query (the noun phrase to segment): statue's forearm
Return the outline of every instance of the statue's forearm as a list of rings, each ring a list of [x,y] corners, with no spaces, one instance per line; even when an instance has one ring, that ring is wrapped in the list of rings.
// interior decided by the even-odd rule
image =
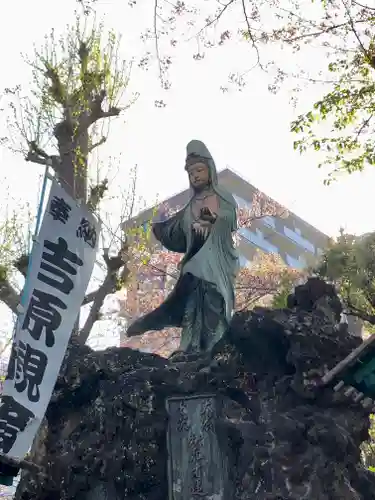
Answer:
[[[162,243],[163,236],[162,225],[161,223],[153,223],[151,227],[153,235],[158,241]]]
[[[171,251],[178,253],[185,253],[186,249],[186,243],[184,235],[181,231],[177,230],[173,231],[173,228],[166,229],[162,223],[157,223],[152,224],[152,231],[156,239],[166,248]]]

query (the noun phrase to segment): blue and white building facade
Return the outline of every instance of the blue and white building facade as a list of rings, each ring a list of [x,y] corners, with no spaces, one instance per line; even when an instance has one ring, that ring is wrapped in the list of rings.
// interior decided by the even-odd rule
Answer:
[[[329,241],[329,237],[294,214],[289,212],[288,217],[284,218],[267,216],[253,222],[252,227],[239,229],[241,240],[239,246],[240,260],[241,266],[246,266],[256,252],[260,250],[269,253],[278,253],[288,265],[295,268],[302,269],[316,262]],[[257,189],[231,169],[228,168],[218,173],[219,181],[228,190],[232,193],[236,200],[239,208],[251,209],[252,199]],[[185,206],[189,198],[189,191],[185,190],[164,201],[168,207],[172,208]],[[147,212],[141,215],[147,217]]]

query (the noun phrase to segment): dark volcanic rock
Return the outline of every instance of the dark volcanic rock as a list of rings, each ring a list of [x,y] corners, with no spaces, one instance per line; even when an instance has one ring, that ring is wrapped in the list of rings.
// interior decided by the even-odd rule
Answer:
[[[319,387],[320,377],[359,344],[360,340],[339,330],[337,324],[340,308],[336,295],[322,282],[309,282],[288,299],[292,309],[278,310],[259,309],[235,315],[228,336],[217,347],[212,360],[182,356],[172,362],[156,356],[125,348],[93,353],[88,347],[71,346],[46,417],[44,431],[34,452],[34,459],[46,469],[45,477],[34,477],[25,473],[17,492],[17,500],[63,500],[103,498],[103,489],[107,491],[108,498],[123,500],[167,500],[166,397],[197,392],[215,392],[225,398],[225,416],[217,423],[220,436],[227,441],[236,493],[234,500],[372,500],[375,496],[375,481],[372,475],[361,467],[359,445],[367,438],[369,424],[368,413],[360,406],[338,396],[329,388]]]

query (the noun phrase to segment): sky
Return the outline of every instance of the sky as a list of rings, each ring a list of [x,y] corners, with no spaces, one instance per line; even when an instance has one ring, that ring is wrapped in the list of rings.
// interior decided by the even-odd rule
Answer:
[[[249,73],[247,86],[242,92],[234,91],[223,94],[219,87],[226,84],[228,72],[251,65],[253,54],[246,43],[235,43],[209,52],[204,60],[197,62],[192,59],[192,44],[183,44],[175,51],[171,74],[172,88],[167,92],[160,90],[155,65],[146,73],[133,64],[129,87],[124,99],[131,100],[134,91],[140,93],[136,103],[118,119],[111,124],[111,133],[107,144],[101,148],[99,155],[104,167],[110,163],[110,158],[117,158],[118,172],[112,177],[114,190],[121,193],[129,183],[129,169],[138,164],[138,194],[149,204],[175,193],[187,186],[187,178],[183,167],[186,143],[194,138],[203,140],[209,148],[219,169],[229,167],[314,226],[330,235],[336,235],[340,227],[357,234],[373,230],[373,219],[369,206],[375,179],[375,171],[369,169],[364,173],[343,177],[330,188],[322,185],[328,171],[317,169],[319,159],[313,152],[302,156],[293,151],[292,145],[294,138],[289,131],[290,122],[296,115],[296,111],[290,104],[291,93],[287,88],[274,95],[268,91],[269,76],[258,70]],[[3,48],[3,67],[8,69],[0,75],[0,89],[19,83],[27,90],[29,83],[28,68],[21,54],[32,55],[33,45],[39,46],[52,26],[58,35],[64,32],[66,24],[73,20],[74,0],[52,3],[46,0],[35,0],[31,3],[15,0],[7,4],[6,13],[0,20],[0,43]],[[147,26],[152,25],[152,10],[143,3],[132,9],[121,0],[99,1],[97,18],[103,20],[105,27],[122,35],[121,56],[128,61],[135,60],[148,49],[140,40],[140,32]],[[32,206],[36,206],[42,170],[36,165],[25,163],[22,157],[3,147],[0,151],[0,159],[3,179],[0,190],[8,189],[16,200],[29,200]],[[320,88],[307,88],[301,94],[300,109],[305,109],[319,96]],[[155,108],[154,101],[158,99],[164,99],[168,105],[163,109]]]

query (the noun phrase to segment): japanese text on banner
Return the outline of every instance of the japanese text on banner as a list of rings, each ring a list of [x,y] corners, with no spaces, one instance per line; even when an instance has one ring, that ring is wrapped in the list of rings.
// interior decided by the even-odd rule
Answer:
[[[28,452],[48,406],[75,322],[85,295],[94,265],[100,228],[99,224],[86,207],[78,206],[57,182],[53,181],[39,234],[33,249],[24,304],[24,311],[18,318],[7,375],[2,393],[0,409],[0,452],[21,460]]]

